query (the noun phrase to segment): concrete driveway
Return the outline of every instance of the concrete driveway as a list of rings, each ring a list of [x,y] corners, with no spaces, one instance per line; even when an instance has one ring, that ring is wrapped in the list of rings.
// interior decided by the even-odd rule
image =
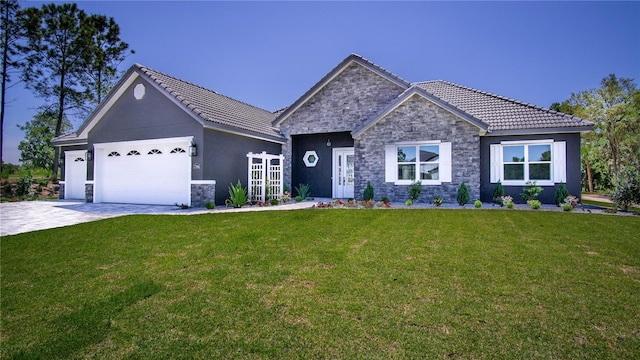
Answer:
[[[293,202],[283,205],[264,207],[246,207],[239,209],[218,208],[214,211],[201,208],[181,209],[175,206],[95,203],[87,203],[80,201],[58,200],[50,201],[29,201],[10,203],[0,203],[0,236],[12,235],[26,232],[66,226],[108,218],[134,214],[160,214],[187,215],[205,213],[234,212],[276,210],[288,210],[308,208],[313,206],[316,202],[305,202],[297,203]]]

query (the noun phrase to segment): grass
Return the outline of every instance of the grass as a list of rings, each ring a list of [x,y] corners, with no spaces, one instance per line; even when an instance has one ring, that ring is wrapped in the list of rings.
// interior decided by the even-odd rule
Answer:
[[[1,238],[1,359],[241,358],[260,359],[305,358],[436,358],[566,359],[635,358],[640,354],[640,241],[640,219],[633,217],[523,211],[431,210],[312,210],[181,216],[130,216]]]

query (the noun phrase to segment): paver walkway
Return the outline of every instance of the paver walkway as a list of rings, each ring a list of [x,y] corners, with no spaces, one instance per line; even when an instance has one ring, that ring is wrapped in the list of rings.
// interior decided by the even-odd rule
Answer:
[[[0,236],[12,235],[27,232],[71,225],[113,217],[135,214],[161,214],[184,215],[203,213],[228,212],[262,211],[269,210],[286,210],[311,208],[316,202],[309,202],[291,203],[284,205],[265,207],[245,207],[240,209],[222,208],[214,210],[209,210],[200,208],[194,209],[180,209],[175,206],[93,203],[87,203],[80,201],[56,200],[52,201],[30,201],[0,204]]]

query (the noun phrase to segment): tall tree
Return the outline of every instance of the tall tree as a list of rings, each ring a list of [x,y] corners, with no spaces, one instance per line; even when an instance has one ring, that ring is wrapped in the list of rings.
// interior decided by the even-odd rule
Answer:
[[[113,18],[102,15],[91,15],[89,19],[92,24],[91,29],[91,43],[84,55],[86,77],[83,83],[89,100],[88,105],[91,110],[96,106],[101,103],[105,96],[111,89],[115,83],[118,76],[117,69],[119,64],[125,59],[128,54],[134,54],[133,50],[128,51],[129,45],[120,39],[120,28]]]
[[[22,74],[28,88],[32,89],[37,95],[58,104],[56,112],[57,118],[54,136],[60,136],[64,117],[69,111],[80,108],[85,100],[85,94],[78,85],[82,83],[84,75],[84,61],[83,57],[90,46],[90,24],[84,11],[77,8],[76,4],[46,4],[39,8],[27,8],[22,11],[26,32],[28,55],[26,59],[26,65]],[[52,168],[54,177],[58,175],[58,168],[59,148],[56,147]]]
[[[51,169],[53,164],[55,153],[54,149],[50,143],[55,134],[58,116],[55,110],[46,108],[40,110],[31,121],[26,122],[25,125],[18,125],[19,128],[25,132],[25,138],[19,143],[18,148],[21,152],[20,161],[29,166]],[[65,117],[61,127],[63,131],[67,131],[71,129],[71,124]]]
[[[20,51],[18,46],[18,41],[22,38],[23,34],[21,23],[18,19],[19,4],[17,0],[2,0],[0,3],[0,50],[2,53],[1,75],[2,79],[1,86],[0,115],[0,164],[2,160],[3,135],[6,100],[6,91],[10,86],[8,85],[11,81],[10,73],[20,67]]]

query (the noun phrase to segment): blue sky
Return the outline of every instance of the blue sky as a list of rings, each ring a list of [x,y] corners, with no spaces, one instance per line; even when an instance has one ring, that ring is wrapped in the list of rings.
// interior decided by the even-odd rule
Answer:
[[[138,63],[262,108],[273,111],[291,104],[350,53],[357,53],[411,82],[441,79],[546,107],[570,97],[571,93],[598,86],[601,79],[610,73],[640,80],[640,2],[224,2],[204,1],[188,2],[166,1],[81,1],[77,4],[89,13],[99,13],[113,17],[121,27],[121,36],[136,52],[121,65],[121,70]],[[6,112],[4,158],[5,162],[18,163],[17,145],[24,135],[16,126],[32,119],[37,106],[43,103],[19,85],[9,91]],[[40,6],[43,2],[23,1],[22,6]]]

